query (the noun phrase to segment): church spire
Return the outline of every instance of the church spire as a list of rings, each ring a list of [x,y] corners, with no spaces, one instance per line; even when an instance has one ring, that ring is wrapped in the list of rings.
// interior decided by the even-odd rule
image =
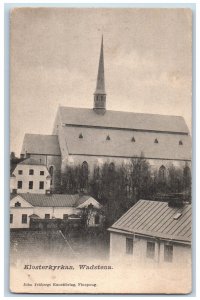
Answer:
[[[104,69],[104,62],[103,43],[103,35],[102,37],[101,46],[99,62],[99,65],[97,79],[96,90],[94,94],[94,111],[99,114],[104,114],[106,111],[106,95],[105,88]]]

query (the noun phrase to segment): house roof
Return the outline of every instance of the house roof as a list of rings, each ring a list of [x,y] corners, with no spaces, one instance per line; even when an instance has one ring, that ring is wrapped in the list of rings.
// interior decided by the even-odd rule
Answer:
[[[45,164],[39,162],[39,161],[32,158],[28,158],[24,160],[19,163],[19,165],[41,165],[45,166]]]
[[[82,108],[66,107],[60,106],[59,111],[60,119],[62,124],[63,124],[94,127],[130,129],[138,130],[166,132],[170,132],[183,133],[188,134],[188,128],[185,122],[183,117],[179,116],[174,116],[154,114],[137,113],[107,110],[104,115],[99,115],[94,112],[93,109]]]
[[[33,206],[42,207],[77,207],[81,204],[85,202],[91,196],[80,196],[77,194],[73,195],[61,194],[53,194],[49,195],[45,194],[38,194],[24,193],[18,195],[26,201]]]
[[[28,153],[33,154],[39,154],[56,155],[60,155],[60,149],[57,135],[48,135],[34,134],[30,134],[26,133],[24,137],[21,153],[24,154]]]
[[[186,204],[181,208],[169,207],[168,203],[164,202],[145,200],[140,200],[132,207],[118,220],[113,224],[109,230],[123,233],[128,233],[151,236],[165,239],[172,240],[180,241],[190,243],[192,235],[191,233],[192,219],[192,212],[191,205]],[[177,219],[173,218],[177,216],[177,212],[181,214]]]
[[[60,139],[67,149],[69,154],[85,155],[123,157],[131,157],[140,156],[142,152],[146,158],[160,159],[191,160],[191,137],[188,135],[172,134],[157,132],[144,132],[113,129],[106,129],[70,127],[66,126],[60,130]],[[110,140],[106,139],[109,134]],[[154,143],[157,138],[158,143]],[[181,140],[182,145],[178,144]],[[82,134],[82,138],[78,137]],[[132,140],[134,136],[134,143]]]

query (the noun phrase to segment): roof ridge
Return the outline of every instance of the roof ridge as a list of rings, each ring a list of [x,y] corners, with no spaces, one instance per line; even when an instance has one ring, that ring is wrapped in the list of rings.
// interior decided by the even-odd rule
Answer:
[[[113,110],[106,109],[106,113],[109,112],[117,112],[122,113],[137,114],[144,115],[161,116],[174,117],[178,117],[183,118],[183,116],[179,115],[174,115],[164,114],[150,113],[130,111]],[[66,109],[70,108],[68,109],[81,109],[93,111],[93,108],[87,107],[88,108],[84,107],[80,107],[64,106],[59,106],[58,109],[62,109],[62,108]]]

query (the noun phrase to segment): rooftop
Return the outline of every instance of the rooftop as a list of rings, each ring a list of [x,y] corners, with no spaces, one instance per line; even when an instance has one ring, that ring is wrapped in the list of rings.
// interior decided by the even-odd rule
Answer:
[[[58,136],[56,135],[48,135],[34,134],[30,134],[26,133],[24,137],[21,153],[24,154],[28,153],[33,154],[37,154],[56,155],[61,155],[60,150],[58,139]]]
[[[99,115],[94,112],[93,109],[82,108],[68,107],[64,107],[60,106],[59,109],[60,120],[62,124],[82,126],[96,127],[125,129],[151,131],[180,133],[184,134],[188,134],[189,132],[188,128],[185,122],[183,117],[179,116],[174,116],[154,114],[138,113],[118,111],[107,110],[104,115]]]
[[[24,160],[19,163],[21,165],[44,165],[45,167],[45,164],[43,164],[32,158],[28,158]]]
[[[116,157],[124,157],[126,158],[140,156],[142,152],[146,158],[161,159],[191,160],[191,138],[189,135],[173,134],[157,132],[141,132],[125,131],[116,129],[96,128],[87,128],[71,127],[65,126],[60,133],[60,137],[62,140],[62,145],[65,145],[69,154],[101,156]]]
[[[162,202],[146,200],[140,200],[132,207],[118,220],[109,228],[109,231],[125,233],[129,233],[154,237],[163,238],[163,239],[180,241],[188,243],[191,243],[191,239],[192,235],[191,231],[192,221],[192,209],[190,204],[186,204],[181,208],[169,207],[167,202]]]
[[[42,207],[76,207],[80,205],[92,197],[90,196],[85,196],[87,195],[80,196],[77,194],[73,195],[63,194],[51,194],[49,195],[45,194],[37,194],[25,193],[21,194],[17,194],[33,206]],[[15,197],[18,195],[11,195],[11,200]]]

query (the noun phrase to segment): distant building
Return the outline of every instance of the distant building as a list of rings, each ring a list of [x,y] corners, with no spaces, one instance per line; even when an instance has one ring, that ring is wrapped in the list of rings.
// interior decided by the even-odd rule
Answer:
[[[52,179],[46,166],[42,161],[38,161],[33,158],[27,158],[16,165],[15,169],[12,173],[10,181],[10,189],[12,194],[12,192],[21,193],[31,193],[44,194],[47,192],[45,191],[50,191],[51,183]]]
[[[104,63],[103,40],[102,38],[96,88],[93,100],[93,108],[59,107],[56,116],[53,128],[51,135],[25,134],[21,154],[24,158],[28,155],[38,160],[42,159],[53,179],[52,188],[56,189],[59,184],[59,172],[65,172],[66,167],[80,165],[84,170],[84,174],[93,174],[94,166],[103,164],[105,162],[118,164],[127,163],[134,157],[140,157],[142,153],[152,166],[159,170],[164,177],[168,168],[172,163],[177,167],[183,168],[186,166],[191,167],[191,137],[187,126],[183,117],[179,116],[115,111],[106,109],[106,97],[104,71]]]
[[[185,204],[177,203],[173,206],[169,206],[167,202],[163,202],[144,200],[140,200],[131,208],[118,220],[108,229],[110,233],[110,259],[124,259],[134,263],[138,263],[163,265],[170,264],[183,266],[184,264],[190,266],[191,260],[191,228],[192,224],[191,219],[192,210],[190,204]]]
[[[30,218],[41,219],[64,219],[71,218],[79,216],[80,218],[83,209],[91,205],[98,210],[101,206],[95,199],[89,196],[79,196],[78,194],[74,195],[54,194],[48,195],[24,193],[25,194],[12,195],[10,202],[10,228],[30,228]]]

